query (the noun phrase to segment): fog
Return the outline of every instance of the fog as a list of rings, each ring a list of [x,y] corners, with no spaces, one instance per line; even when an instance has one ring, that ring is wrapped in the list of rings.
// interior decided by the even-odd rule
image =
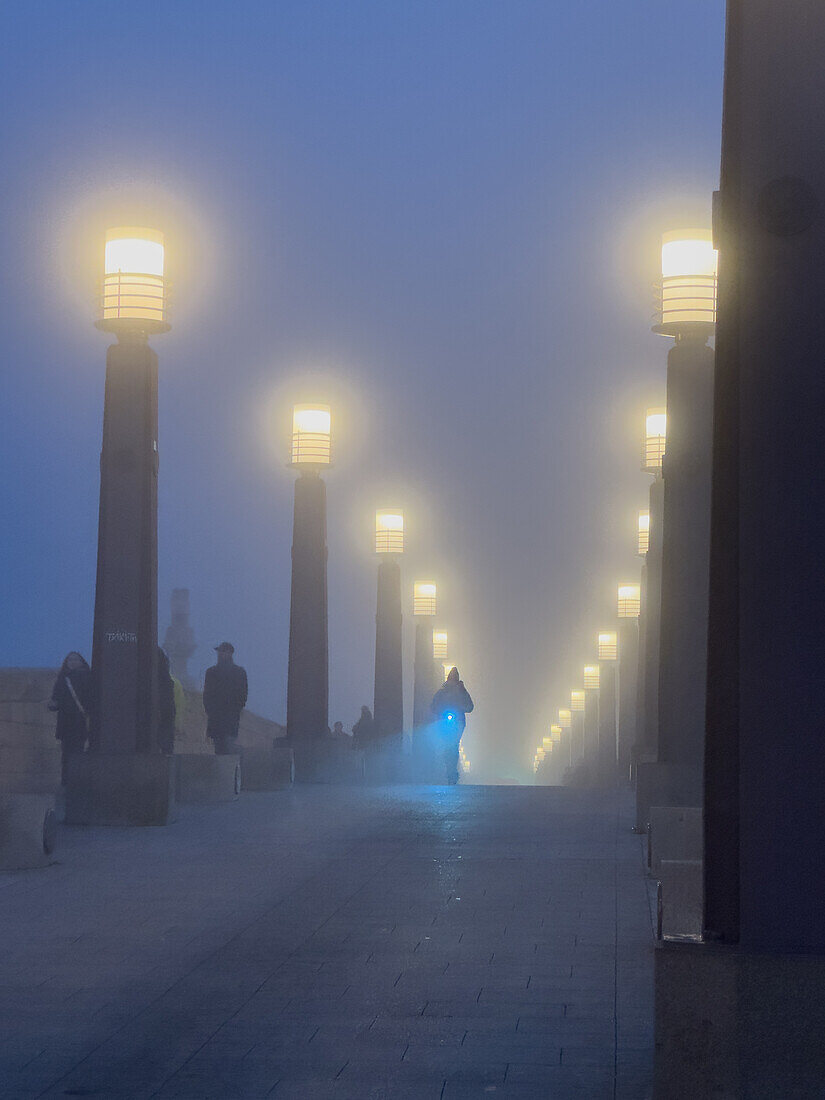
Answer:
[[[105,337],[92,327],[105,228],[120,224],[153,225],[165,233],[172,331],[151,341],[160,358],[160,630],[166,629],[171,588],[189,587],[198,649],[189,666],[199,677],[225,638],[250,674],[250,708],[282,722],[285,713],[293,475],[287,467],[292,403],[319,400],[332,406],[334,466],[328,475],[331,717],[349,727],[372,696],[376,569],[373,509],[386,505],[405,509],[405,705],[412,714],[413,579],[436,579],[451,654],[477,703],[465,736],[475,778],[529,778],[533,747],[594,651],[595,633],[614,616],[615,583],[638,575],[634,525],[650,480],[638,471],[643,408],[663,403],[666,342],[650,333],[661,231],[707,223],[718,172],[724,4],[708,0],[688,5],[590,0],[575,5],[467,0],[408,3],[112,3],[4,5],[0,14],[2,319],[4,338],[0,440],[6,520],[2,546],[2,665],[57,665],[68,649],[91,650]]]

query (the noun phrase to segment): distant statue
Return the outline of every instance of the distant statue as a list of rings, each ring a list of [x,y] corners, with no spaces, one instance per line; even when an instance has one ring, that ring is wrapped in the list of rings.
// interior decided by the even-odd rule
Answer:
[[[189,599],[189,590],[185,588],[177,588],[172,591],[170,603],[171,615],[171,623],[166,632],[163,647],[169,658],[171,675],[181,682],[184,688],[193,690],[196,686],[187,669],[187,662],[197,649],[192,628],[189,623],[190,604]]]

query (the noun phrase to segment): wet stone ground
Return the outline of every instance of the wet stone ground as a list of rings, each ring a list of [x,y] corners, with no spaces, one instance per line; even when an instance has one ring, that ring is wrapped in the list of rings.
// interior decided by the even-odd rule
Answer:
[[[652,923],[641,841],[631,833],[629,795],[545,788],[485,787],[308,788],[244,795],[233,805],[185,808],[178,823],[164,829],[62,829],[54,867],[0,876],[0,1014],[0,1096],[19,1097],[241,1098],[450,1100],[478,1097],[645,1100],[652,1077]]]

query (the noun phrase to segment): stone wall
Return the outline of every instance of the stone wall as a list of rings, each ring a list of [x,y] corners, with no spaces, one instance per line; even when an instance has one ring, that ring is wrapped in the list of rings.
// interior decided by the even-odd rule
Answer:
[[[0,791],[20,793],[52,793],[60,783],[60,747],[54,736],[56,716],[46,708],[57,673],[55,669],[31,668],[0,668]],[[205,737],[206,720],[200,692],[186,691],[186,712],[178,716],[175,743],[176,752],[186,753],[211,752],[214,746]],[[285,727],[244,709],[242,714],[239,736],[240,745],[269,748],[275,739],[285,736]]]

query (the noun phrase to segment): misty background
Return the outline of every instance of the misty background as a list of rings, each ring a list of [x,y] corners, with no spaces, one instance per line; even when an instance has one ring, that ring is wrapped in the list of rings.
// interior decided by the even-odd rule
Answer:
[[[662,230],[708,224],[718,174],[724,11],[722,0],[549,3],[545,0],[472,0],[104,3],[28,2],[0,6],[0,257],[3,360],[0,402],[4,526],[0,549],[0,665],[56,665],[72,647],[90,657],[106,336],[93,328],[106,227],[145,224],[165,232],[172,331],[151,341],[160,358],[160,636],[166,631],[171,588],[189,587],[198,650],[189,667],[199,679],[224,638],[250,673],[250,708],[281,722],[285,716],[293,475],[286,467],[294,401],[323,401],[333,406],[333,469],[328,473],[331,719],[349,726],[372,697],[376,568],[372,513],[380,505],[405,509],[405,704],[412,711],[412,580],[439,583],[439,625],[450,631],[450,652],[477,703],[465,740],[478,778],[529,777],[534,745],[594,654],[595,633],[614,619],[616,582],[636,578],[635,512],[646,505],[649,479],[638,471],[644,407],[664,403],[666,341],[650,333]]]

